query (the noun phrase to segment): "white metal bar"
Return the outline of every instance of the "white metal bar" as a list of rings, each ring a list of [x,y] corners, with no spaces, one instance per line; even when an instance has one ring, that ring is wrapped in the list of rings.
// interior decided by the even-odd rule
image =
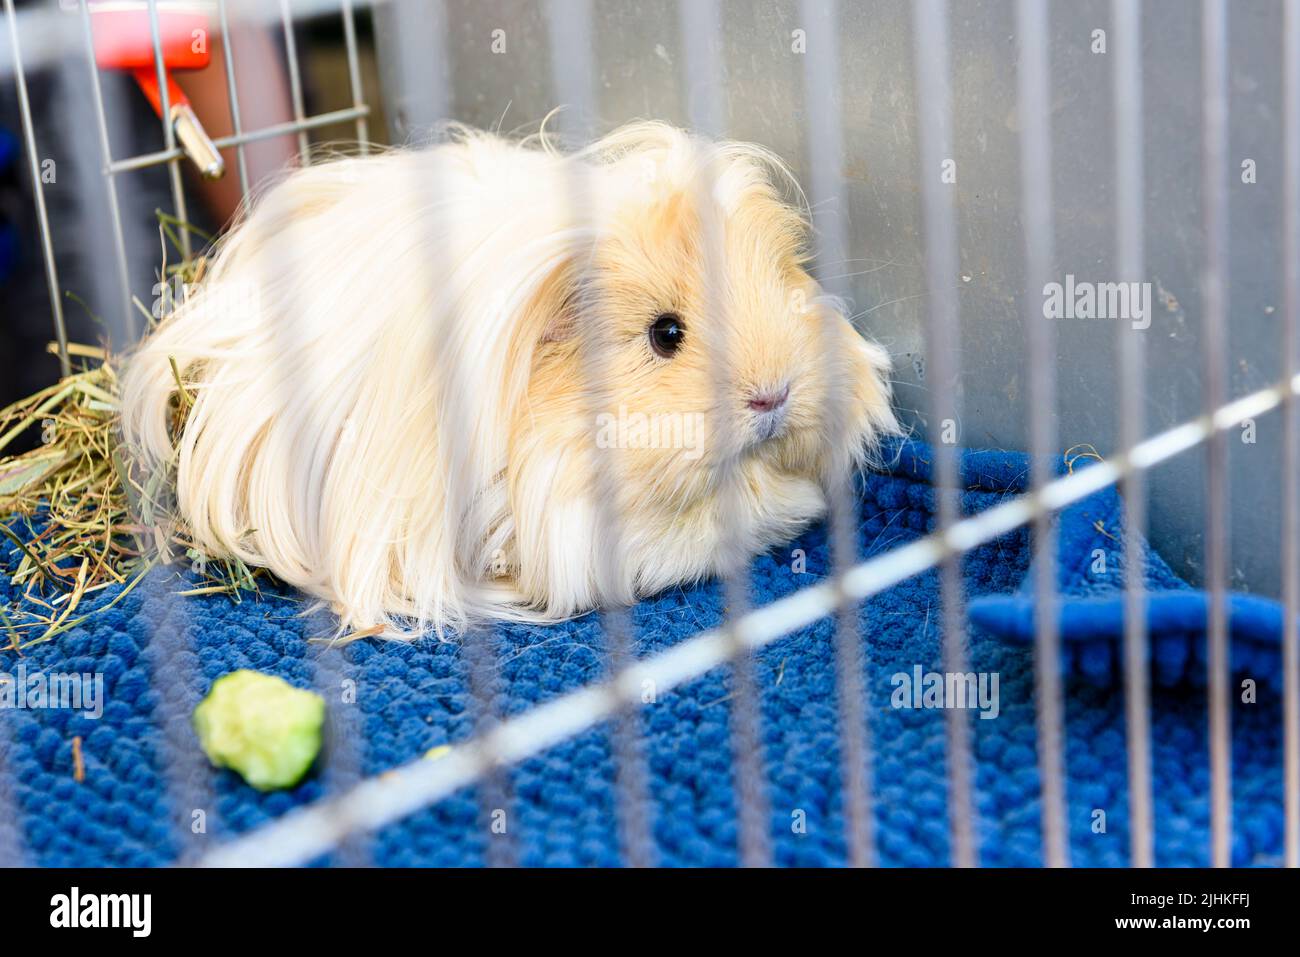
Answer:
[[[305,114],[300,65],[297,53],[293,19],[288,0],[279,0],[284,35],[288,75],[289,73],[291,100],[295,121],[297,125],[300,160],[304,166],[311,166],[310,142],[304,127]]]
[[[441,67],[448,57],[446,8],[443,0],[397,3],[392,13],[402,46],[396,58],[402,89],[420,91],[424,113],[417,118],[421,126],[432,126],[434,116],[444,115],[451,100],[450,79]],[[472,627],[460,635],[460,659],[469,700],[474,737],[487,741],[497,722],[494,697],[498,668],[492,637],[484,628]],[[490,762],[475,796],[485,840],[485,863],[490,867],[506,867],[516,861],[516,849],[511,828],[512,800],[508,778],[500,766]],[[447,429],[439,437],[447,458],[446,511],[453,527],[458,527],[475,492],[467,478],[470,454],[464,429]],[[430,250],[439,250],[446,241],[438,220],[446,186],[436,174],[436,165],[430,164],[427,171],[412,178],[406,186],[428,213],[420,219],[425,225],[425,242]],[[454,352],[439,348],[436,337],[426,358],[438,381],[448,384],[449,391],[465,381]],[[443,422],[461,420],[466,413],[444,410]],[[497,814],[504,815],[504,829],[493,828]]]
[[[437,117],[447,114],[452,95],[449,76],[442,68],[448,56],[446,10],[444,0],[416,3],[408,1],[397,4],[393,10],[400,47],[396,59],[404,90],[421,90],[421,113],[413,119],[422,128],[432,127]],[[513,800],[507,775],[488,750],[488,761],[475,798],[485,839],[485,863],[490,867],[505,867],[517,862],[517,850],[511,822]],[[461,636],[460,655],[469,696],[474,737],[490,742],[498,722],[493,701],[498,669],[492,635],[482,628],[470,628]],[[470,451],[464,430],[451,429],[441,436],[448,459],[447,468],[446,510],[457,527],[474,493],[466,479]],[[426,242],[431,250],[439,249],[444,241],[436,218],[445,185],[435,176],[421,175],[407,185],[414,195],[422,198],[422,206],[431,211],[423,220],[427,225]],[[465,379],[446,350],[436,348],[427,358],[440,382],[461,384]],[[495,828],[497,814],[504,815],[504,829]],[[459,416],[444,416],[444,423]]]
[[[809,206],[813,212],[815,245],[823,287],[833,296],[845,300],[848,284],[834,273],[849,249],[846,222],[848,206],[842,168],[845,161],[839,43],[839,4],[833,0],[803,0],[800,19],[806,30],[811,52],[803,57],[806,136],[810,151]],[[860,608],[847,598],[835,614],[837,725],[849,863],[853,866],[873,866],[876,859],[872,792],[872,761],[867,720],[864,638],[859,630]],[[851,498],[851,478],[843,475],[827,490],[831,557],[831,579],[837,583],[842,572],[858,561],[856,507]],[[840,375],[833,375],[825,411],[831,448],[844,446],[844,398],[853,387]],[[827,367],[838,368],[839,351],[827,325],[821,325],[822,349]]]
[[[218,8],[228,100],[231,113],[232,133],[237,140],[243,136],[241,116],[234,63],[233,38],[229,24],[227,0],[218,0]],[[241,198],[247,199],[250,189],[245,146],[242,141],[235,143]]]
[[[177,155],[167,161],[175,215],[183,224],[189,221],[179,161],[182,152],[176,149],[175,134],[168,88],[168,76],[165,68],[157,5],[157,0],[148,0],[149,19],[161,108],[165,150],[170,153],[175,150]],[[189,228],[178,229],[183,257],[187,259],[192,255],[192,243]]]
[[[327,793],[342,793],[356,786],[363,780],[360,751],[364,743],[364,716],[355,702],[347,707],[327,707],[325,715],[322,751],[316,762],[320,768],[323,788]],[[328,702],[338,701],[345,681],[350,677],[342,650],[329,648],[313,661],[311,680],[314,690]],[[330,864],[342,867],[365,867],[373,865],[370,835],[354,833],[346,836],[333,850]]]
[[[770,865],[769,804],[765,793],[761,709],[751,654],[736,653],[732,679],[734,691],[730,703],[730,737],[739,814],[740,859],[745,866],[758,867]],[[726,400],[733,381],[731,358],[736,342],[725,318],[726,302],[725,226],[713,198],[717,170],[702,162],[694,190],[702,224],[705,307],[720,330],[709,342],[714,403],[711,434],[726,434],[730,403]],[[698,134],[716,138],[724,134],[721,68],[722,32],[716,0],[699,0],[679,7],[691,125]],[[738,640],[729,624],[749,610],[749,564],[724,578],[727,623],[722,630],[734,641]],[[738,526],[742,504],[738,486],[743,478],[732,464],[719,478],[725,529]]]
[[[1133,867],[1151,867],[1154,863],[1150,738],[1150,699],[1145,584],[1146,487],[1142,470],[1133,470],[1123,480],[1125,580],[1124,677],[1130,823],[1130,854]],[[1144,281],[1144,204],[1142,40],[1140,0],[1112,0],[1112,28],[1115,69],[1112,94],[1115,118],[1117,241],[1116,259],[1120,282]],[[1126,327],[1119,331],[1120,395],[1118,426],[1120,448],[1131,451],[1145,432],[1144,331]]]
[[[202,773],[202,759],[183,739],[187,721],[165,720],[160,723],[165,732],[163,736],[164,776],[169,804],[176,816],[171,821],[173,834],[181,848],[181,861],[192,860],[197,856],[202,835],[216,825],[217,806],[209,786],[209,776]],[[180,652],[186,645],[184,623],[172,618],[166,627],[155,632],[145,653],[152,687],[159,693],[159,713],[176,718],[189,712],[190,704],[185,695],[186,682],[178,677],[183,674]],[[96,127],[103,162],[108,163],[111,158],[107,113],[94,52],[90,14],[84,1],[81,5],[81,33],[92,85]],[[117,256],[117,272],[124,299],[126,331],[135,332],[134,312],[130,307],[128,268],[119,199],[113,183],[109,177],[109,207]],[[150,1],[156,68],[162,69],[155,5]],[[79,115],[72,115],[74,127],[81,135],[89,135],[89,123]],[[94,237],[97,229],[82,229],[83,236]],[[203,828],[195,828],[198,813],[203,815]],[[99,272],[97,268],[93,277],[98,284]],[[73,113],[89,108],[82,104]]]
[[[22,810],[12,786],[14,782],[7,753],[13,736],[0,738],[0,868],[12,868],[24,866],[28,864],[22,825]],[[11,720],[0,721],[0,735],[9,735]]]
[[[350,88],[353,100],[353,107],[358,110],[365,105],[358,53],[354,10],[352,0],[342,0],[343,22]],[[366,114],[358,114],[355,125],[359,151],[363,157],[369,153],[369,138]]]
[[[104,176],[104,185],[107,192],[114,246],[114,252],[121,294],[122,327],[129,338],[134,338],[139,330],[139,323],[132,302],[129,274],[129,263],[125,240],[120,201],[115,180],[110,176]],[[112,162],[107,111],[94,50],[91,23],[87,0],[81,0],[80,7],[88,69],[90,78],[103,168],[107,169]]]
[[[1056,366],[1055,328],[1041,310],[1042,293],[1054,264],[1054,231],[1051,180],[1052,171],[1048,13],[1045,0],[1017,0],[1019,61],[1017,73],[1019,114],[1021,118],[1020,152],[1021,208],[1025,247],[1026,279],[1023,314],[1029,359],[1030,445],[1033,454],[1031,478],[1034,488],[1040,488],[1052,480],[1051,455],[1056,448]],[[1070,865],[1063,753],[1063,709],[1056,585],[1058,564],[1053,516],[1044,514],[1035,519],[1033,545],[1035,604],[1035,676],[1038,755],[1042,796],[1042,834],[1044,863],[1052,868]]]
[[[45,200],[41,166],[36,145],[34,127],[19,41],[18,25],[12,0],[4,0],[10,34],[11,49],[23,131],[26,142],[28,162],[37,212],[47,282],[56,336],[59,346],[59,359],[62,375],[67,376],[71,371],[68,343],[57,270],[54,257],[50,225]]]
[[[590,0],[550,0],[547,7],[552,74],[558,101],[572,109],[560,118],[576,141],[587,142],[592,137],[597,106],[595,87],[594,33]],[[640,732],[640,716],[630,700],[608,712],[614,718],[611,736],[616,770],[615,788],[620,840],[625,863],[638,868],[655,863],[648,781]],[[591,295],[595,284],[587,280],[592,268],[590,259],[581,265],[579,320],[589,331],[583,337],[583,362],[597,388],[588,389],[590,421],[597,422],[601,389],[609,374],[607,324],[597,295]],[[621,530],[615,504],[619,501],[617,481],[607,456],[599,458],[592,477],[596,515],[597,539],[605,547],[600,569],[610,582],[622,580]],[[605,637],[604,662],[609,674],[617,674],[634,659],[630,615],[625,608],[612,608],[602,615]],[[582,167],[576,167],[568,185],[572,209],[582,211],[591,201],[590,185]]]
[[[1284,602],[1283,633],[1284,705],[1285,849],[1285,862],[1288,867],[1300,867],[1300,629],[1300,424],[1300,406],[1294,393],[1287,395],[1283,408],[1284,451],[1282,484],[1283,494],[1283,542],[1282,587]],[[1283,130],[1284,152],[1283,224],[1282,250],[1284,311],[1283,364],[1287,377],[1295,377],[1300,370],[1300,0],[1286,0],[1284,9],[1283,48]]]
[[[1202,281],[1204,322],[1201,333],[1204,361],[1205,400],[1207,412],[1219,408],[1226,399],[1226,302],[1228,275],[1227,111],[1228,27],[1225,0],[1203,0],[1202,17],[1203,138],[1202,147],[1203,202],[1206,249]],[[1229,657],[1226,597],[1227,553],[1227,435],[1215,434],[1207,443],[1207,504],[1205,538],[1205,585],[1209,595],[1208,626],[1208,675],[1211,784],[1211,861],[1217,868],[1231,865],[1231,744],[1229,688]]]
[[[364,739],[350,729],[357,727],[362,719],[353,706],[331,711],[324,776],[327,788],[347,789],[361,779],[360,747]],[[337,697],[341,691],[341,681],[347,670],[340,653],[327,648],[324,653],[311,661],[311,685],[323,695]],[[264,284],[273,276],[278,281],[300,282],[296,250],[281,246],[274,249],[274,254],[260,258],[256,266]],[[306,318],[290,310],[269,325],[269,332],[277,345],[276,356],[289,357],[303,338],[301,324]],[[241,79],[246,89],[260,90],[277,81],[276,66],[254,57],[241,64]],[[370,863],[367,845],[362,841],[347,840],[340,843],[335,861],[347,865],[362,865]],[[212,776],[201,769],[186,768],[186,763],[195,753],[193,747],[186,747],[166,762],[169,768],[174,764],[183,769],[179,777],[179,788],[186,787],[189,779],[208,781]],[[171,646],[173,655],[183,650],[181,632],[173,628],[161,630],[151,639],[150,648]],[[291,388],[282,367],[278,366],[273,371],[273,388],[285,396]],[[296,377],[309,379],[302,387],[304,394],[315,394],[319,391],[311,380],[316,370],[308,367]],[[234,78],[232,55],[228,61],[227,97],[231,95]],[[240,3],[235,12],[238,22],[249,22],[241,16],[254,8]],[[155,669],[155,674],[168,674],[175,670],[162,658],[162,667]],[[246,134],[238,139],[244,143],[256,137]],[[166,690],[173,685],[184,687],[184,682],[170,681]],[[234,145],[229,137],[220,146]],[[179,728],[185,729],[188,722],[180,721]],[[210,798],[206,806],[216,808]],[[169,782],[176,773],[169,770]]]
[[[956,217],[949,184],[942,182],[942,169],[953,160],[947,4],[942,0],[914,0],[913,40],[917,77],[917,98],[928,301],[926,339],[935,494],[939,527],[948,528],[958,521],[960,510],[957,447],[944,440],[944,432],[959,421],[959,371],[955,346],[960,332],[956,286],[959,269]],[[970,762],[970,727],[964,709],[946,709],[948,792],[952,865],[973,866],[978,863],[973,828],[972,774]],[[943,667],[949,673],[966,673],[964,605],[959,555],[946,554],[940,569]]]
[[[313,129],[355,119],[360,116],[368,116],[370,112],[368,105],[357,108],[348,108],[308,117],[301,122],[289,121],[241,134],[214,139],[213,144],[219,149],[265,140],[296,132],[301,129]],[[108,172],[115,175],[166,163],[184,155],[180,149],[174,148],[116,161],[108,168]]]
[[[461,657],[465,665],[465,677],[473,708],[474,738],[487,740],[499,723],[495,705],[498,665],[492,637],[482,629],[469,629],[461,637]],[[479,784],[479,805],[486,836],[485,864],[494,868],[510,867],[517,861],[517,854],[510,817],[513,799],[505,766],[493,763],[487,769]],[[503,815],[504,827],[498,830],[494,826],[497,814]]]
[[[663,694],[732,660],[736,644],[718,629],[697,634],[666,651],[614,673],[610,679],[580,688],[499,724],[486,740],[471,740],[435,762],[419,760],[368,779],[349,792],[298,809],[209,853],[200,863],[209,866],[290,866],[314,860],[349,834],[384,827],[477,781],[493,763],[510,764],[521,762],[636,705],[647,682]],[[1134,470],[1147,470],[1195,447],[1211,436],[1278,408],[1288,393],[1300,393],[1299,374],[1270,387],[1253,392],[1215,411],[1152,436],[1125,453],[1054,480],[1042,488],[1005,501],[918,540],[862,562],[843,575],[843,594],[860,601],[938,565],[949,555],[967,552],[1035,519],[1039,512],[1060,510],[1114,484]],[[822,582],[753,611],[734,624],[743,649],[757,650],[833,612],[844,597],[832,584]]]
[[[194,660],[188,634],[188,609],[183,598],[168,594],[165,599],[171,610],[152,623],[149,641],[141,653],[147,665],[149,686],[158,697],[152,713],[161,733],[159,749],[169,835],[179,849],[177,864],[188,865],[196,861],[210,846],[210,835],[218,831],[220,810],[210,766],[202,752],[196,749],[190,720],[194,704],[187,693],[193,679],[198,681],[198,668],[192,668],[185,662]]]

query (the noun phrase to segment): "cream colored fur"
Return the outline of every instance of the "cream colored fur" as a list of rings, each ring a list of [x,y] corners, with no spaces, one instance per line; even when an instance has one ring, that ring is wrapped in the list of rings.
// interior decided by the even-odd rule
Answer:
[[[660,123],[627,126],[577,154],[464,130],[446,144],[323,163],[296,171],[266,193],[223,242],[200,289],[139,346],[123,377],[124,436],[156,468],[177,456],[176,500],[202,550],[264,567],[334,608],[342,629],[383,628],[394,637],[456,628],[485,617],[558,619],[717,574],[790,537],[825,511],[824,485],[866,459],[877,436],[897,428],[889,406],[885,351],[861,338],[804,270],[805,217],[778,194],[779,162],[752,144],[707,142]],[[598,421],[640,416],[707,424],[690,448],[610,447],[598,440]],[[679,315],[687,332],[679,352],[665,359],[651,350],[647,329],[665,311]],[[778,432],[766,438],[748,399],[786,384],[790,391]],[[178,438],[169,434],[174,359],[195,401]],[[705,224],[718,222],[723,264],[710,301],[704,283]],[[831,397],[838,397],[844,428],[835,442],[828,420]],[[726,507],[723,487],[737,488],[740,500]],[[613,538],[603,530],[611,517],[622,530]]]

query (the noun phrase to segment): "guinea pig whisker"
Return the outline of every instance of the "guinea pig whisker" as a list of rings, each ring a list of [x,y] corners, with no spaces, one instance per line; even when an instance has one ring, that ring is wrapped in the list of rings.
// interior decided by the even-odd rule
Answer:
[[[820,280],[824,282],[842,280],[868,275],[891,266],[900,264],[893,261],[887,261],[867,269],[835,275],[823,276],[819,276]]]

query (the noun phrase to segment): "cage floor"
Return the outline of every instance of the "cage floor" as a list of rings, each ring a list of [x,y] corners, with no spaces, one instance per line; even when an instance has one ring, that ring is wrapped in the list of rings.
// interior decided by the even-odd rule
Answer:
[[[470,735],[464,662],[457,643],[358,641],[339,651],[306,641],[325,625],[298,615],[302,601],[287,589],[238,604],[223,596],[176,597],[177,572],[158,572],[118,605],[20,659],[27,672],[103,672],[107,705],[98,721],[69,710],[2,710],[0,740],[17,827],[31,862],[46,865],[161,865],[267,822],[288,810]],[[1063,595],[1067,795],[1071,858],[1077,865],[1124,865],[1128,860],[1125,745],[1117,604],[1124,575],[1119,497],[1112,488],[1074,505],[1060,519],[1058,578]],[[904,676],[941,671],[938,575],[931,570],[872,598],[861,607],[879,859],[890,865],[941,865],[949,860],[943,711],[896,693]],[[997,718],[971,716],[978,854],[985,865],[1035,865],[1041,861],[1030,599],[1026,590],[1030,534],[1022,528],[969,553],[962,567],[971,610],[970,667],[998,678]],[[774,860],[783,865],[833,865],[845,861],[831,622],[823,621],[766,647],[756,662]],[[1156,862],[1162,865],[1207,864],[1209,843],[1203,600],[1150,553],[1145,574],[1152,591],[1152,745]],[[738,859],[727,675],[719,670],[659,697],[641,713],[658,860],[668,865],[732,865]],[[189,726],[189,713],[216,677],[243,666],[273,672],[301,686],[320,680],[321,669],[356,684],[356,705],[330,700],[335,743],[314,773],[294,790],[264,795],[205,763]],[[602,725],[511,770],[505,827],[519,863],[532,865],[616,864],[619,859],[610,738]],[[1278,863],[1282,840],[1280,612],[1266,602],[1233,596],[1233,688],[1247,677],[1258,683],[1256,704],[1233,701],[1234,864]],[[488,630],[500,671],[500,707],[512,715],[600,677],[601,623],[593,614],[552,628],[509,625]],[[465,791],[378,833],[333,859],[384,865],[472,865],[484,862],[489,829],[474,791]],[[876,555],[934,528],[927,447],[907,441],[892,451],[889,470],[858,481],[860,550]],[[638,655],[651,655],[721,621],[721,587],[714,583],[645,600],[632,611]],[[755,562],[751,585],[755,605],[784,596],[823,577],[828,557],[823,527]],[[1025,487],[1028,459],[1013,452],[967,452],[963,457],[963,509],[978,511]],[[74,781],[73,742],[81,737],[84,781]],[[807,568],[793,570],[799,548]]]

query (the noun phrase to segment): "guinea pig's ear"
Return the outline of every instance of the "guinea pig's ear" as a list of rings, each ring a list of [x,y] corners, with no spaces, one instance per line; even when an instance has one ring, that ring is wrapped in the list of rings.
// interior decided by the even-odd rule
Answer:
[[[542,284],[529,307],[531,325],[538,330],[537,341],[544,343],[564,342],[575,334],[579,310],[579,298],[577,280],[577,271],[573,263],[567,262],[550,274]]]

